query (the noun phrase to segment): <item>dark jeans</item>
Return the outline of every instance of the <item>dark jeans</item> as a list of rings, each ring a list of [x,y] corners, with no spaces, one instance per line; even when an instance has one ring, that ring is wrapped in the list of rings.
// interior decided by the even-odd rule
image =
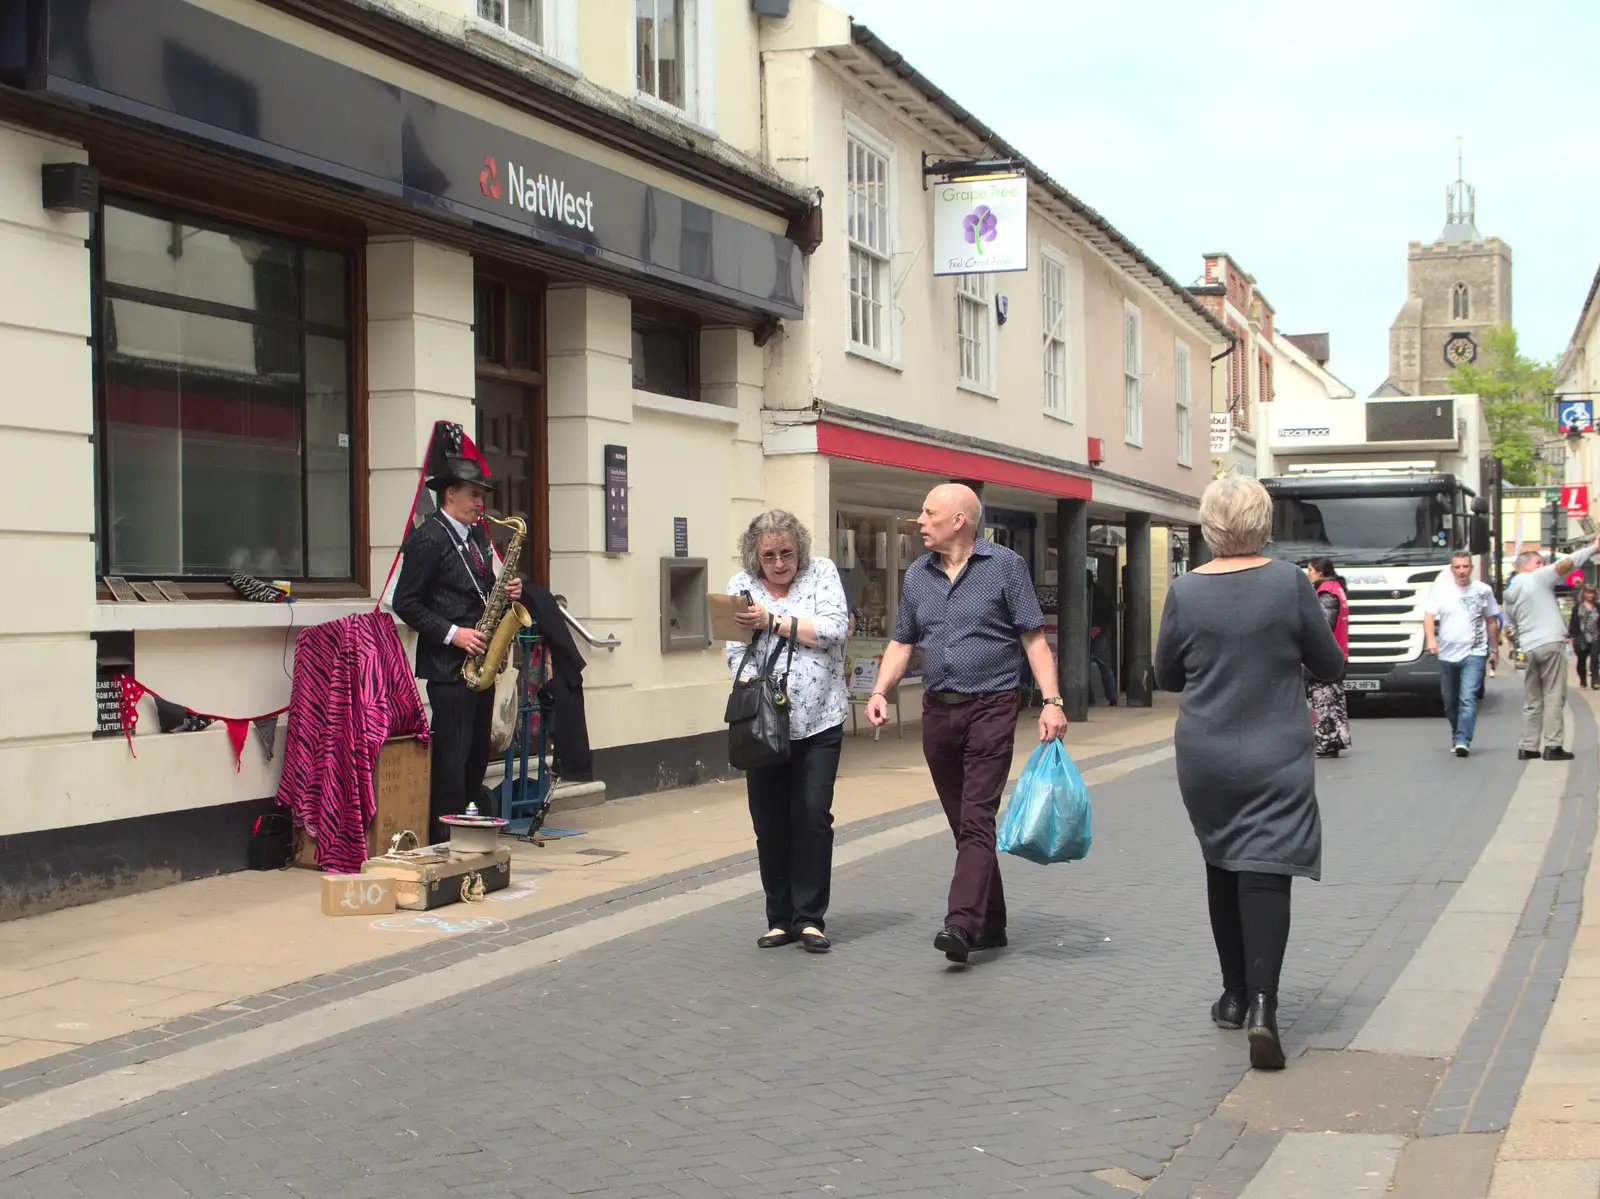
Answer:
[[[1592,678],[1595,683],[1600,684],[1600,647],[1574,643],[1577,671],[1580,681],[1580,686],[1588,686]],[[1592,675],[1591,670],[1598,672]]]
[[[465,812],[466,805],[478,799],[488,762],[495,688],[475,693],[463,681],[427,682],[427,693],[432,710],[429,844],[437,844],[449,840],[449,830],[439,817]]]
[[[956,864],[949,894],[946,924],[959,927],[975,938],[981,932],[1000,933],[1006,928],[1006,909],[996,849],[996,816],[1010,771],[1021,696],[1016,691],[976,697],[953,706],[925,695],[923,707],[923,746],[931,777],[957,844]]]
[[[1090,661],[1097,669],[1102,681],[1102,687],[1108,704],[1114,707],[1117,703],[1118,688],[1115,670],[1112,664],[1109,642],[1105,636],[1091,637],[1090,648]],[[1093,688],[1091,682],[1088,686],[1089,702],[1093,703]]]
[[[1276,997],[1290,928],[1290,875],[1227,871],[1206,863],[1209,913],[1225,989],[1238,993],[1264,992]]]
[[[1458,662],[1439,661],[1441,693],[1445,714],[1450,724],[1454,744],[1470,746],[1475,735],[1478,707],[1478,691],[1484,680],[1487,663],[1486,655],[1469,656]]]
[[[789,762],[747,772],[747,794],[757,845],[759,869],[765,895],[768,928],[797,932],[809,926],[823,931],[830,894],[833,821],[831,810],[843,739],[843,723],[792,743]]]

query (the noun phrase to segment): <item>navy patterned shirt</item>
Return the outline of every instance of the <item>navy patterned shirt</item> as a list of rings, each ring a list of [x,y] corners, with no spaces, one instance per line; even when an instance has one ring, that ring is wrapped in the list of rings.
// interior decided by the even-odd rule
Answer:
[[[975,543],[972,556],[952,584],[936,553],[925,554],[908,569],[892,637],[898,643],[922,646],[924,659],[923,682],[925,690],[983,694],[1017,690],[1022,684],[1025,659],[1019,637],[1044,626],[1045,621],[1026,561],[1013,551],[982,538]]]

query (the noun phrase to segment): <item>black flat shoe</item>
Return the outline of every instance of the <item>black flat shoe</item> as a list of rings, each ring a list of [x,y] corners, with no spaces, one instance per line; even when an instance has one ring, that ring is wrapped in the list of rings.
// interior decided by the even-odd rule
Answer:
[[[1276,1024],[1276,997],[1262,992],[1257,992],[1251,996],[1245,1023],[1248,1030],[1250,1064],[1254,1069],[1281,1070],[1287,1065]]]
[[[1541,757],[1539,752],[1525,749],[1520,747],[1517,752],[1518,760],[1535,760]]]
[[[809,953],[828,953],[831,949],[831,942],[822,932],[801,932],[800,937],[804,950]]]
[[[1211,1008],[1211,1019],[1218,1028],[1226,1030],[1237,1030],[1242,1028],[1247,1012],[1244,991],[1225,990]]]
[[[772,948],[785,946],[793,942],[796,938],[792,932],[784,931],[780,932],[770,932],[758,939],[757,944],[760,949]]]
[[[1004,929],[996,931],[981,930],[970,946],[973,951],[1003,948],[1008,945],[1008,938]]]
[[[956,926],[946,926],[934,939],[934,947],[943,952],[949,961],[966,964],[972,947],[972,940],[964,930]]]
[[[1575,759],[1575,754],[1561,747],[1548,747],[1543,752],[1543,761],[1571,761]]]

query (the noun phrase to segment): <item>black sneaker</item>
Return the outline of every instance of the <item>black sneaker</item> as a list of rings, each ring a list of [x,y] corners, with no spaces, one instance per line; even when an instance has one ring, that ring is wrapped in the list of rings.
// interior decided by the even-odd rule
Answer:
[[[1543,761],[1574,761],[1575,755],[1571,752],[1561,747],[1547,747],[1543,752]]]
[[[1464,744],[1458,743],[1453,746],[1453,753],[1458,758],[1465,758],[1469,756],[1469,747]]]

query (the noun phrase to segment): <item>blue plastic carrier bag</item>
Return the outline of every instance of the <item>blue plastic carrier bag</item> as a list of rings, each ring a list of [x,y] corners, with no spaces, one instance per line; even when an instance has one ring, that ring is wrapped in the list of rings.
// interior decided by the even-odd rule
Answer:
[[[1017,783],[996,832],[998,850],[1041,864],[1076,861],[1085,858],[1092,844],[1092,824],[1090,800],[1086,784],[1060,739],[1042,743],[1031,755]]]

